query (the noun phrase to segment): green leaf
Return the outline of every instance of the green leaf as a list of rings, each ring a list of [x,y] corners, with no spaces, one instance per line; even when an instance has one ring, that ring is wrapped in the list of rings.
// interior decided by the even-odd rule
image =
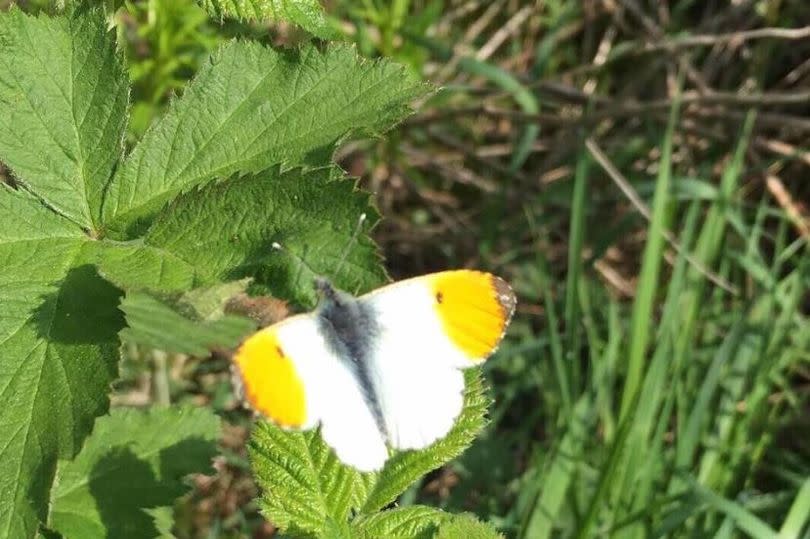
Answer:
[[[71,461],[59,461],[57,481],[52,493],[49,527],[68,537],[96,538],[117,537],[155,537],[159,532],[152,516],[144,510],[168,506],[188,489],[183,480],[188,474],[205,472],[210,469],[211,459],[217,453],[216,444],[220,431],[220,421],[212,411],[202,408],[179,407],[175,408],[155,408],[147,411],[123,408],[114,409],[110,415],[100,418],[81,452]]]
[[[329,24],[318,0],[197,0],[211,15],[221,17],[230,17],[249,21],[253,20],[286,21],[292,22],[316,36],[323,39],[334,39],[339,35]]]
[[[435,536],[435,539],[453,539],[457,538],[474,539],[503,539],[503,535],[497,532],[497,530],[489,524],[478,521],[473,515],[467,514],[454,515],[444,524],[440,526],[438,532]]]
[[[466,386],[463,410],[450,433],[422,451],[405,451],[398,453],[388,460],[370,489],[361,509],[361,513],[368,514],[378,511],[391,503],[414,482],[429,472],[440,467],[463,452],[472,442],[485,425],[489,399],[485,392],[481,374],[476,370],[467,370],[465,374]]]
[[[190,310],[200,320],[213,320],[221,318],[225,315],[225,307],[228,301],[240,294],[245,293],[251,281],[250,279],[243,279],[190,290],[183,294],[178,300],[180,307]]]
[[[125,322],[118,307],[122,287],[134,293],[143,289],[175,293],[256,274],[259,286],[274,282],[289,297],[311,302],[310,273],[295,259],[269,249],[270,241],[281,241],[320,271],[330,276],[361,212],[374,215],[366,195],[355,191],[352,182],[336,181],[338,169],[280,172],[282,167],[327,165],[337,144],[353,132],[376,134],[407,114],[409,101],[427,89],[394,64],[361,62],[350,47],[277,52],[257,44],[231,43],[212,56],[197,78],[123,163],[118,163],[128,95],[125,72],[101,12],[79,6],[67,17],[33,18],[16,11],[0,14],[0,132],[0,158],[13,169],[20,191],[0,183],[0,255],[5,263],[0,278],[0,344],[0,392],[4,405],[0,413],[0,537],[33,537],[46,515],[57,460],[75,456],[97,416],[108,410],[107,391],[117,372],[119,333]],[[336,281],[346,289],[368,289],[385,279],[374,245],[362,234]],[[237,172],[254,174],[218,184],[202,184]]]
[[[324,444],[318,431],[302,433],[285,431],[265,421],[257,425],[251,438],[250,451],[252,465],[257,481],[263,490],[262,507],[269,520],[287,533],[305,535],[324,535],[330,526],[345,523],[352,509],[364,505],[353,530],[362,530],[369,537],[410,537],[407,529],[427,531],[440,520],[438,515],[422,510],[394,512],[390,515],[376,517],[375,513],[390,503],[414,481],[453,458],[466,448],[483,426],[488,399],[484,395],[480,374],[468,370],[464,411],[449,435],[423,451],[405,451],[393,456],[379,474],[362,474],[340,462],[329,447]],[[392,535],[380,532],[388,529]]]
[[[0,158],[12,169],[18,180],[59,212],[88,229],[94,229],[99,222],[103,191],[121,154],[128,99],[128,78],[101,9],[78,10],[70,17],[51,18],[27,16],[17,9],[0,15]]]
[[[700,484],[692,478],[687,478],[694,491],[695,495],[705,503],[732,519],[738,528],[754,539],[778,539],[778,535],[768,524],[739,504],[731,500],[725,498]]]
[[[206,356],[214,348],[234,349],[246,335],[255,330],[254,322],[246,318],[230,315],[226,315],[218,319],[202,321],[193,319],[183,315],[161,301],[145,293],[139,292],[130,292],[121,303],[121,309],[125,315],[128,327],[122,330],[120,334],[122,340],[137,343],[169,352],[185,353],[194,356]]]
[[[523,536],[539,539],[545,539],[552,536],[555,522],[559,521],[559,514],[568,495],[570,487],[581,461],[585,461],[583,454],[583,446],[589,425],[587,416],[591,408],[590,398],[586,393],[577,402],[570,423],[553,455],[548,457],[550,463],[539,478],[531,482],[539,485],[539,493],[529,515]]]
[[[175,535],[171,532],[174,526],[174,514],[173,507],[167,506],[162,507],[143,509],[143,512],[147,513],[153,520],[157,533],[154,537],[154,539],[177,539]]]
[[[165,117],[150,129],[113,178],[106,195],[103,214],[107,235],[120,239],[136,237],[146,229],[152,217],[164,204],[182,191],[216,178],[239,172],[257,172],[276,164],[318,166],[328,165],[336,145],[351,133],[376,134],[400,120],[410,112],[408,102],[426,93],[428,87],[406,73],[402,67],[385,61],[369,62],[360,60],[352,47],[332,46],[322,51],[310,45],[299,50],[277,51],[256,43],[232,42],[216,51],[185,90],[182,97],[174,101]]]
[[[271,522],[285,532],[303,535],[323,535],[330,525],[339,525],[345,523],[356,496],[355,490],[360,484],[361,473],[342,464],[331,449],[325,445],[317,431],[311,431],[306,433],[285,431],[267,422],[261,422],[256,425],[250,441],[249,451],[255,478],[264,493],[261,500],[262,510]]]
[[[779,539],[797,539],[800,535],[802,530],[810,519],[810,478],[806,478],[802,484],[784,520],[779,532]]]
[[[407,539],[432,538],[442,522],[450,520],[451,515],[435,508],[424,506],[416,505],[407,507],[388,510],[373,514],[369,516],[361,516],[352,523],[352,531],[354,536],[364,538],[374,538],[383,537],[391,539]]]
[[[364,234],[350,247],[340,272],[337,267],[356,229],[359,216],[365,212],[373,226],[377,213],[369,204],[369,195],[356,190],[352,181],[331,180],[333,169],[318,169],[303,173],[299,168],[282,173],[276,168],[261,173],[208,185],[180,196],[159,214],[143,241],[143,246],[171,254],[196,270],[200,282],[212,282],[253,276],[258,283],[269,285],[274,295],[312,306],[317,298],[312,283],[316,273],[327,276],[338,286],[352,292],[366,291],[385,282],[386,277],[375,245]],[[279,242],[299,259],[272,247],[272,242]]]
[[[86,256],[87,237],[73,223],[51,211],[32,196],[0,184],[0,257],[4,261],[0,277],[0,342],[3,346],[0,361],[0,397],[4,405],[0,408],[0,537],[34,537],[38,520],[44,517],[57,457],[70,458],[77,452],[84,438],[90,431],[95,417],[105,412],[108,406],[107,391],[117,372],[118,353],[117,334],[123,325],[123,319],[116,307],[120,293],[97,275]]]
[[[157,247],[145,245],[141,239],[128,242],[99,241],[87,245],[92,252],[92,259],[100,274],[112,283],[129,290],[152,290],[172,292],[187,290],[202,282],[202,278],[199,274],[199,269],[170,251]]]

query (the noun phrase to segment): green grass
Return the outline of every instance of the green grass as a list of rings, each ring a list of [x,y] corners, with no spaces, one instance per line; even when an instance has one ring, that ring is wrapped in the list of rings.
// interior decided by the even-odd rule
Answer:
[[[583,125],[552,122],[578,106],[586,118],[605,110],[602,92],[573,102],[541,88],[549,80],[576,90],[588,77],[558,79],[556,70],[571,73],[587,44],[577,38],[549,44],[581,15],[548,7],[543,29],[536,34],[538,70],[533,73],[507,67],[527,46],[529,30],[504,47],[503,55],[485,61],[462,56],[455,76],[424,114],[439,113],[435,120],[413,122],[404,139],[439,160],[460,148],[423,143],[421,132],[440,131],[466,143],[456,164],[483,177],[501,178],[499,194],[482,193],[464,184],[458,171],[438,171],[408,165],[408,155],[396,155],[402,174],[424,189],[441,189],[453,196],[458,214],[483,216],[500,202],[501,221],[480,221],[480,228],[447,227],[429,240],[455,246],[437,256],[447,264],[483,263],[512,276],[525,309],[515,322],[510,339],[488,366],[495,396],[492,429],[453,468],[462,481],[442,503],[453,508],[472,509],[513,537],[671,537],[802,536],[810,511],[799,517],[809,467],[806,443],[787,442],[779,432],[805,424],[809,326],[802,306],[810,280],[807,240],[796,233],[784,210],[757,182],[764,168],[796,163],[790,156],[752,160],[757,137],[787,136],[757,124],[758,110],[732,107],[736,120],[722,130],[727,137],[703,137],[702,151],[685,141],[691,125],[707,130],[715,126],[670,96],[668,109],[639,114],[635,126],[625,127],[620,119]],[[689,60],[704,68],[728,69],[727,79],[753,77],[762,88],[773,84],[774,72],[787,67],[786,43],[752,43],[755,61],[710,66],[719,59],[696,52]],[[607,67],[593,75],[594,87],[622,91],[639,79],[662,80],[665,75],[652,59],[614,60],[608,55]],[[649,220],[643,219],[583,146],[587,136],[596,141],[650,210]],[[544,153],[533,152],[517,169],[518,179],[505,177],[500,169],[524,150],[525,128],[538,121],[537,141],[548,143]],[[497,17],[470,46],[471,57],[519,8]],[[510,479],[484,465],[498,456],[520,462]],[[770,23],[788,25],[794,5],[779,9],[767,3]],[[459,36],[484,18],[483,7],[445,35]],[[497,142],[511,147],[500,159],[481,159],[482,149]],[[537,187],[537,175],[567,167],[562,180]],[[596,261],[618,273],[632,293],[606,280]],[[807,192],[792,172],[782,177],[798,200]],[[688,11],[674,11],[670,28],[690,28]],[[673,62],[683,92],[694,92],[694,81]],[[429,200],[437,222],[446,221],[443,207]],[[449,61],[446,50],[434,45],[437,61]],[[453,234],[477,237],[479,243],[459,241]],[[498,134],[505,121],[511,126],[506,138]],[[634,46],[628,37],[613,50]],[[621,261],[604,264],[615,252]],[[417,225],[405,223],[399,227],[417,231]],[[801,117],[801,110],[782,111]]]

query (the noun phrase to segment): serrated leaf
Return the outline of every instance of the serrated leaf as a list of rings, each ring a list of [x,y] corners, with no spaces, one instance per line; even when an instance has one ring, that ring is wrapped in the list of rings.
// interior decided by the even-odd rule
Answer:
[[[323,10],[318,0],[197,0],[211,15],[219,17],[228,17],[251,21],[288,21],[293,23],[322,39],[334,39],[338,34],[330,27]]]
[[[263,512],[271,522],[285,532],[304,535],[323,535],[330,526],[345,525],[355,497],[355,489],[362,474],[342,464],[316,431],[306,433],[285,431],[267,422],[259,422],[255,427],[250,441],[249,452],[256,481],[263,490],[261,505]]]
[[[186,290],[202,283],[198,268],[179,258],[173,253],[161,248],[145,245],[140,239],[129,242],[96,241],[88,245],[93,262],[97,267],[100,274],[112,283],[129,290],[153,290],[175,292]]]
[[[107,234],[118,239],[137,237],[146,229],[153,215],[168,201],[182,191],[211,180],[238,172],[257,172],[276,164],[317,166],[328,165],[337,143],[351,133],[376,134],[408,115],[410,101],[426,92],[427,87],[406,73],[402,67],[385,61],[369,62],[360,60],[353,48],[346,46],[330,46],[324,52],[309,44],[300,50],[276,51],[256,43],[232,42],[216,51],[168,112],[144,137],[113,178],[106,195],[103,214]]]
[[[0,158],[12,169],[19,180],[60,212],[79,224],[93,230],[99,221],[103,190],[121,153],[128,98],[128,77],[116,50],[113,32],[108,31],[102,9],[79,9],[70,17],[53,18],[28,16],[16,9],[0,14]]]
[[[168,506],[167,506],[148,509],[143,509],[153,520],[157,533],[154,537],[154,539],[177,539],[172,530],[174,526],[174,512],[172,507]]]
[[[220,429],[220,421],[212,411],[202,408],[178,407],[174,408],[156,408],[145,411],[128,408],[114,409],[109,416],[100,418],[81,452],[71,461],[59,461],[57,481],[52,493],[49,527],[69,538],[154,537],[159,533],[152,516],[144,510],[168,506],[187,489],[183,479],[189,474],[209,471]]]
[[[391,503],[414,482],[429,472],[443,465],[460,454],[469,446],[485,425],[485,419],[489,402],[480,373],[476,370],[469,370],[465,372],[466,387],[463,411],[448,435],[424,450],[400,452],[388,460],[371,488],[359,511],[363,514],[373,514]]]
[[[292,533],[322,535],[327,517],[336,522],[345,522],[350,509],[362,506],[361,515],[358,526],[367,521],[369,529],[390,525],[393,530],[397,528],[399,517],[395,516],[389,521],[372,515],[395,500],[408,486],[428,472],[444,464],[465,449],[483,426],[488,400],[485,396],[480,374],[471,371],[466,377],[465,407],[455,426],[447,436],[423,451],[406,451],[394,455],[379,474],[362,474],[340,462],[329,447],[324,444],[318,431],[304,433],[285,431],[267,422],[258,424],[251,439],[251,459],[257,480],[264,492],[262,500],[265,513],[274,524]],[[413,525],[422,522],[427,530],[427,518],[420,520],[410,513],[402,513],[402,526],[406,526],[410,516],[414,518]]]
[[[79,448],[97,415],[104,413],[108,405],[106,394],[110,383],[116,375],[118,356],[117,333],[123,325],[122,315],[116,308],[119,292],[99,277],[86,260],[87,237],[73,223],[51,211],[33,197],[0,184],[0,258],[4,261],[0,276],[0,344],[3,348],[0,362],[0,452],[0,537],[26,538],[35,536],[38,519],[43,518],[57,457],[70,458]]]
[[[16,11],[0,16],[0,116],[0,158],[11,166],[25,192],[0,185],[0,251],[5,267],[0,276],[0,344],[0,396],[5,404],[0,411],[0,536],[34,537],[39,520],[44,520],[57,459],[69,459],[78,451],[95,418],[109,408],[106,394],[117,371],[118,335],[124,317],[117,307],[121,292],[98,275],[97,271],[121,288],[179,292],[257,273],[262,285],[278,280],[288,297],[308,298],[309,278],[292,259],[277,263],[267,256],[268,241],[288,239],[291,248],[329,276],[361,213],[370,211],[367,196],[353,191],[351,183],[334,181],[339,170],[279,173],[277,168],[234,183],[233,196],[219,184],[196,190],[210,180],[239,171],[259,172],[275,164],[317,166],[329,163],[335,146],[351,132],[377,133],[408,113],[407,101],[425,92],[425,87],[388,62],[362,63],[349,47],[278,52],[256,44],[232,43],[214,55],[195,81],[123,164],[117,166],[126,107],[126,78],[100,11],[79,7],[69,17],[33,18]],[[378,285],[384,277],[372,243],[362,235],[336,284],[352,289]],[[189,212],[210,210],[221,213],[194,216]],[[312,258],[306,249],[325,243]],[[183,191],[188,192],[172,206],[165,205]],[[321,215],[309,210],[310,198]],[[236,236],[239,246],[227,244]],[[254,180],[257,189],[244,186]]]
[[[438,532],[435,536],[435,539],[454,539],[462,537],[466,539],[503,539],[503,535],[488,523],[483,523],[470,514],[457,514],[448,519],[447,521],[439,526]]]
[[[372,539],[382,537],[390,539],[425,539],[434,537],[439,525],[449,519],[451,515],[435,508],[418,505],[388,510],[370,515],[357,518],[352,524],[352,531],[355,537]]]
[[[125,315],[128,327],[124,328],[120,334],[122,340],[140,344],[169,352],[183,353],[195,356],[206,356],[214,348],[234,349],[245,336],[255,330],[254,322],[246,318],[230,315],[215,320],[195,320],[184,315],[160,300],[145,293],[137,292],[129,292],[121,303],[121,309]]]
[[[313,305],[316,299],[313,283],[315,272],[328,277],[338,286],[353,292],[366,291],[385,282],[386,278],[375,245],[363,233],[346,253],[345,261],[339,272],[337,267],[356,229],[359,216],[366,212],[371,227],[376,220],[376,212],[369,204],[369,195],[356,190],[352,181],[330,180],[333,169],[318,169],[303,173],[299,168],[282,173],[275,168],[253,176],[247,176],[205,186],[180,196],[159,215],[143,240],[143,246],[170,253],[196,269],[199,279],[205,283],[251,276],[259,283],[267,284],[275,296],[296,301],[300,305]],[[273,242],[280,242],[287,251],[304,260],[305,264],[293,257],[272,247]]]

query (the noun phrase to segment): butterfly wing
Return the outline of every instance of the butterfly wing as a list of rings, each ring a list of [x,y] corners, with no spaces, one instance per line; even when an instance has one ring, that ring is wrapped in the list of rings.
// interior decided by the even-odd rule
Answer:
[[[496,350],[514,311],[516,299],[510,287],[502,279],[487,273],[468,270],[457,270],[426,275],[389,285],[359,298],[373,312],[378,325],[372,352],[368,359],[369,369],[382,414],[389,443],[397,449],[415,449],[424,448],[448,433],[461,410],[463,402],[463,377],[460,370],[479,364]]]
[[[246,339],[234,355],[234,365],[241,382],[245,399],[252,408],[283,428],[292,429],[310,429],[320,424],[322,438],[336,453],[340,460],[362,471],[370,471],[380,469],[389,455],[384,440],[355,375],[347,365],[333,354],[319,331],[316,318],[312,315],[299,315],[265,328]]]

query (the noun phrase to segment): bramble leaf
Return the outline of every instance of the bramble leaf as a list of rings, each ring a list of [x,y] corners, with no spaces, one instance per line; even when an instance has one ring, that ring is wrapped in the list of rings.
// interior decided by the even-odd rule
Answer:
[[[360,517],[352,523],[352,531],[356,537],[371,539],[381,537],[392,539],[426,539],[434,537],[439,525],[449,519],[451,515],[435,508],[424,506],[416,505],[407,507],[391,509],[370,515]]]
[[[0,278],[0,339],[3,354],[0,358],[0,396],[4,405],[0,408],[0,537],[34,537],[38,520],[43,518],[57,457],[70,459],[91,429],[95,417],[105,412],[108,406],[107,391],[117,373],[118,345],[117,333],[124,324],[117,307],[119,292],[98,276],[87,260],[87,238],[75,224],[51,211],[32,196],[0,184],[0,257],[4,263]]]
[[[103,215],[107,234],[118,239],[133,238],[143,233],[163,205],[181,192],[214,179],[238,173],[257,172],[275,165],[325,166],[329,164],[336,145],[351,133],[376,134],[402,119],[409,111],[408,103],[428,90],[427,86],[413,78],[400,66],[385,61],[369,62],[360,60],[352,47],[330,45],[324,52],[309,44],[299,50],[277,51],[256,43],[232,42],[216,51],[164,117],[148,131],[114,176],[106,195]]]
[[[108,30],[102,9],[78,9],[71,16],[54,18],[28,16],[16,9],[0,15],[0,157],[13,171],[19,181],[68,218],[89,229],[94,229],[99,222],[103,191],[121,154],[128,99],[128,77],[115,46],[114,33]]]
[[[324,168],[306,172],[296,169],[281,173],[277,167],[258,174],[211,184],[180,196],[159,214],[144,238],[143,245],[171,254],[196,269],[199,280],[206,283],[254,276],[256,283],[268,285],[275,296],[293,300],[300,305],[312,306],[316,299],[313,287],[314,271],[329,277],[338,286],[352,292],[363,292],[384,283],[386,279],[375,245],[363,234],[353,246],[349,245],[360,215],[366,213],[371,227],[377,219],[376,211],[370,206],[368,194],[356,190],[352,181],[332,180],[334,169]],[[275,241],[305,262],[271,246]],[[345,262],[338,272],[339,261],[345,253]]]
[[[68,17],[31,17],[13,10],[0,16],[0,159],[13,170],[18,190],[0,182],[0,254],[5,264],[0,276],[0,396],[5,404],[0,411],[0,537],[26,538],[51,532],[37,526],[46,521],[56,463],[74,457],[98,416],[108,409],[107,391],[117,374],[119,335],[125,321],[118,307],[122,289],[136,295],[146,290],[175,294],[245,277],[299,303],[312,303],[311,270],[336,278],[337,285],[356,293],[380,284],[385,278],[375,247],[364,233],[349,252],[342,273],[335,268],[362,212],[377,220],[367,195],[357,192],[337,168],[327,168],[337,145],[351,133],[376,134],[406,116],[409,101],[428,89],[391,62],[362,62],[349,46],[279,52],[257,44],[232,42],[213,55],[192,84],[122,163],[120,159],[128,96],[126,72],[100,9],[73,6]],[[307,262],[270,249],[271,241],[279,241]],[[362,497],[352,491],[353,504]]]
[[[244,337],[255,329],[255,323],[249,319],[237,316],[227,315],[215,320],[201,320],[185,316],[170,307],[160,300],[142,292],[132,292],[127,294],[120,306],[125,315],[128,327],[122,330],[120,334],[122,340],[137,343],[168,352],[184,353],[195,356],[207,356],[213,348],[235,348]]]
[[[219,435],[220,421],[212,411],[204,408],[177,407],[173,408],[155,408],[145,411],[128,408],[115,408],[109,416],[100,418],[81,452],[71,461],[59,461],[56,485],[52,491],[49,527],[68,537],[96,538],[117,537],[154,537],[159,533],[153,517],[144,510],[168,506],[188,488],[183,481],[185,475],[209,471]]]
[[[350,510],[356,497],[355,493],[361,474],[355,470],[342,464],[331,449],[325,444],[316,430],[304,433],[285,431],[267,422],[259,422],[254,428],[249,447],[253,471],[257,482],[265,492],[261,502],[263,513],[283,531],[301,535],[323,535],[330,526],[340,526],[346,523]]]
[[[236,281],[232,281],[205,287],[198,288],[184,293],[178,300],[179,307],[198,319],[203,320],[214,320],[222,318],[226,313],[226,304],[235,297],[246,292],[252,280],[247,278]]]
[[[269,519],[284,530],[295,535],[323,534],[327,520],[336,523],[345,523],[351,509],[361,508],[353,531],[363,531],[368,537],[389,536],[374,531],[389,529],[393,537],[407,537],[407,530],[427,533],[439,520],[439,515],[403,511],[384,517],[376,513],[395,500],[408,486],[428,472],[442,465],[463,451],[483,426],[488,400],[484,394],[480,373],[467,371],[464,410],[449,434],[425,450],[400,452],[389,459],[382,471],[376,474],[361,473],[341,463],[330,448],[324,444],[318,431],[298,432],[285,431],[267,422],[258,423],[251,439],[251,461],[256,478],[264,493],[262,498],[263,508]]]
[[[440,525],[438,531],[434,537],[437,539],[455,539],[461,537],[468,539],[503,539],[503,535],[497,532],[497,530],[489,524],[480,521],[470,514],[463,513],[451,515],[446,522]]]
[[[338,36],[337,32],[330,27],[324,13],[323,9],[318,0],[197,0],[211,15],[221,17],[228,17],[246,20],[289,21],[318,37],[324,39],[333,39]]]

